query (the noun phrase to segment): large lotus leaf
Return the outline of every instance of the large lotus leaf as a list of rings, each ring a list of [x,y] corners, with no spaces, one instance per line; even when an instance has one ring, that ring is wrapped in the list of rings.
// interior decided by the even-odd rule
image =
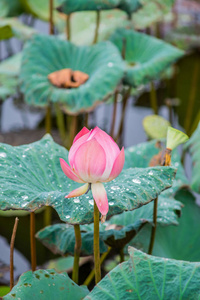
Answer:
[[[131,30],[121,28],[121,29],[116,30],[110,38],[110,39],[118,48],[121,53],[125,43],[125,54],[126,68],[124,80],[124,83],[132,86],[136,87],[141,84],[145,84],[155,79],[158,79],[161,73],[172,64],[179,58],[183,56],[184,52],[154,37],[141,33]]]
[[[177,199],[181,201],[184,205],[181,212],[181,217],[179,220],[179,226],[171,226],[165,227],[158,225],[156,232],[156,237],[154,245],[153,254],[159,256],[167,258],[171,258],[181,260],[196,261],[200,261],[200,255],[199,251],[200,243],[200,228],[199,224],[200,216],[200,207],[195,203],[195,199],[191,193],[187,190],[181,190],[176,196]],[[147,252],[149,246],[151,230],[151,227],[147,224],[139,233],[129,244],[141,249],[142,251]]]
[[[66,110],[71,114],[75,114],[79,112],[92,110],[99,102],[107,99],[112,94],[123,75],[123,63],[120,54],[114,45],[109,42],[104,42],[91,46],[86,46],[78,47],[67,41],[60,40],[54,37],[35,35],[27,44],[25,48],[22,63],[21,77],[22,81],[22,91],[25,92],[25,102],[38,106],[46,106],[49,102],[58,102],[64,105]],[[69,68],[87,73],[89,77],[88,81],[79,87],[70,89],[57,88],[51,84],[47,77],[50,73],[64,68]]]
[[[140,168],[145,168],[149,166],[152,160],[152,158],[155,158],[162,150],[162,148],[160,148],[160,144],[156,140],[152,140],[152,141],[139,144],[125,149],[125,162],[124,169],[131,168],[139,167]],[[188,181],[185,175],[185,172],[183,166],[182,167],[180,156],[177,150],[176,149],[172,151],[172,165],[177,168],[177,173],[172,187],[161,194],[165,196],[166,197],[171,197],[176,194],[177,191],[182,188],[188,186]]]
[[[152,256],[130,247],[129,250],[130,260],[119,265],[103,278],[90,293],[83,300],[97,300],[102,299],[106,300],[117,299],[124,299],[128,300],[145,299],[175,300],[188,299],[194,300],[199,299],[200,289],[199,285],[200,267],[200,262],[194,263],[161,258]]]
[[[28,26],[27,26],[22,23],[16,18],[5,18],[1,19],[0,17],[0,39],[8,39],[12,37],[13,36],[15,36],[20,39],[25,40],[29,38],[34,34],[36,33],[36,30]]]
[[[60,8],[61,11],[66,14],[69,14],[73,12],[80,11],[94,11],[112,9],[116,8],[117,6],[120,2],[120,0],[108,0],[104,1],[100,0],[75,0],[77,1],[71,0],[63,0],[61,5]]]
[[[34,211],[45,205],[52,206],[57,212],[62,220],[72,224],[87,224],[93,221],[93,202],[91,190],[88,194],[72,199],[65,199],[65,196],[80,185],[72,181],[65,176],[60,167],[59,158],[67,159],[68,155],[68,151],[64,148],[54,142],[50,136],[46,135],[42,140],[31,144],[15,147],[5,144],[0,144],[0,210],[21,209],[29,211]],[[110,206],[108,216],[128,210],[132,210],[148,203],[153,200],[164,190],[171,186],[175,175],[175,169],[172,167],[156,167],[152,168],[130,168],[123,171],[117,178],[110,182],[105,184]]]
[[[198,125],[198,126],[195,132],[194,132],[192,136],[186,144],[185,147],[190,149],[189,150],[192,158],[193,169],[192,167],[192,174],[191,187],[195,192],[200,193],[200,121]]]
[[[18,83],[18,82],[17,78],[2,74],[0,74],[0,100],[4,100],[9,96],[15,94]]]
[[[14,76],[18,76],[19,74],[21,62],[22,53],[18,53],[14,55],[13,56],[6,59],[0,63],[0,74],[8,75],[12,77]]]
[[[0,0],[0,17],[8,17],[17,16],[23,12],[23,9],[21,4],[19,0]]]
[[[72,281],[66,273],[58,273],[51,269],[46,270],[38,270],[34,272],[29,271],[21,275],[17,284],[13,288],[10,293],[3,297],[4,300],[17,299],[28,299],[33,300],[37,299],[38,300],[51,299],[80,300],[84,298],[89,292],[87,288],[78,286],[75,282]]]
[[[103,224],[100,224],[100,253],[107,251],[106,244],[114,248],[123,248],[139,231],[146,223],[153,223],[153,201],[145,206],[133,211],[125,212],[121,214],[114,216]],[[37,238],[54,253],[63,255],[66,254],[74,255],[75,238],[73,225],[71,226],[64,224],[56,224],[44,228],[37,233]],[[160,224],[165,225],[178,224],[177,217],[178,212],[180,215],[181,203],[173,199],[167,199],[159,195],[157,221]],[[81,254],[82,256],[91,255],[93,254],[93,224],[80,226],[82,239]]]

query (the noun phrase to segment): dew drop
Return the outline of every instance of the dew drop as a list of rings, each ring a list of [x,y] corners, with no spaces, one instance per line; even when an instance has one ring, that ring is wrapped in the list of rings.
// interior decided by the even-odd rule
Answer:
[[[141,184],[141,181],[138,179],[133,179],[132,182],[139,184]]]
[[[73,203],[80,203],[80,200],[77,198],[76,197],[73,201],[75,202]]]
[[[88,201],[90,202],[89,203],[90,205],[94,205],[94,200],[92,199]]]
[[[0,157],[4,158],[8,155],[6,153],[2,152],[0,153]]]

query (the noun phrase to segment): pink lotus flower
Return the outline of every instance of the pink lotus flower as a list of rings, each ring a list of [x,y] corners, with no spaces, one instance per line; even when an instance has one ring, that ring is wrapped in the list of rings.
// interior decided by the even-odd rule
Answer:
[[[79,183],[85,183],[85,184],[71,192],[65,198],[77,197],[87,192],[91,188],[93,196],[98,208],[102,215],[102,220],[104,220],[109,209],[106,191],[102,182],[109,182],[118,176],[122,170],[125,161],[124,148],[120,151],[119,147],[107,133],[97,127],[90,131],[85,126],[76,136],[70,149],[68,158],[70,166],[60,157],[61,168],[67,177]]]

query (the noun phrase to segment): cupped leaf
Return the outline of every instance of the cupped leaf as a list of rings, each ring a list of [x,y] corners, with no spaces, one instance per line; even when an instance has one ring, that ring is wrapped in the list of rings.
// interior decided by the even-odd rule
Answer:
[[[154,37],[141,33],[131,30],[121,28],[115,31],[113,35],[109,39],[116,45],[121,53],[124,46],[125,50],[125,54],[126,68],[125,72],[124,83],[132,86],[136,87],[141,84],[145,84],[155,79],[159,78],[160,74],[168,67],[184,54],[184,52]]]
[[[19,280],[10,293],[2,298],[6,300],[17,298],[15,299],[28,299],[32,300],[39,299],[37,300],[48,299],[66,299],[66,300],[70,299],[79,300],[83,299],[89,292],[85,286],[81,287],[74,283],[65,272],[60,274],[51,269],[47,270],[38,270],[34,272],[29,271],[21,275]]]
[[[195,192],[200,193],[200,172],[199,174],[200,166],[200,121],[197,128],[195,131],[192,136],[186,144],[184,148],[189,149],[192,159],[193,169],[192,167],[192,172],[191,187]]]
[[[157,115],[148,115],[150,116],[146,116],[143,120],[143,126],[146,133],[149,138],[153,139],[157,139],[166,138],[168,128],[170,125],[169,121],[168,121],[162,117]]]
[[[174,128],[170,126],[169,125],[167,132],[167,137],[166,148],[173,150],[174,149],[179,145],[186,142],[189,138],[186,134],[181,131]]]
[[[107,251],[107,244],[113,248],[121,249],[135,237],[137,233],[141,230],[146,223],[153,223],[153,202],[136,210],[123,213],[112,217],[103,224],[100,224],[100,232],[99,236],[100,240],[100,252],[102,253]],[[54,253],[63,255],[68,254],[74,255],[75,237],[73,227],[65,224],[57,224],[46,227],[38,232],[36,236],[42,243]],[[167,199],[159,195],[157,219],[157,222],[162,225],[177,225],[178,223],[177,219],[181,209],[181,203],[173,199]],[[80,226],[82,239],[81,254],[82,256],[91,255],[93,254],[93,238],[94,234],[93,229],[93,224],[85,226],[86,225]]]
[[[69,113],[76,114],[80,112],[92,110],[97,104],[106,99],[112,94],[123,75],[123,63],[119,53],[115,46],[109,42],[103,42],[93,46],[85,46],[79,47],[67,41],[60,40],[54,37],[36,35],[28,42],[24,51],[21,74],[22,84],[22,90],[25,94],[25,102],[38,106],[46,106],[49,102],[58,102],[63,105],[65,110]],[[50,73],[67,68],[74,70],[79,70],[89,75],[88,81],[77,88],[58,88],[50,83],[47,77]]]
[[[29,211],[34,211],[45,205],[52,206],[57,212],[62,220],[68,223],[75,224],[86,224],[93,222],[93,201],[91,191],[87,194],[77,198],[69,199],[65,199],[65,196],[80,185],[72,181],[65,176],[60,166],[59,158],[67,159],[68,155],[68,150],[53,142],[51,136],[47,135],[42,139],[32,144],[15,147],[5,144],[0,144],[0,210],[21,209]],[[107,192],[109,203],[109,215],[120,213],[126,210],[132,210],[148,203],[153,200],[164,190],[171,186],[175,175],[175,168],[171,167],[140,168],[132,168],[126,169],[114,180],[104,185]]]
[[[5,18],[1,19],[0,17],[0,39],[8,39],[14,36],[15,36],[20,39],[24,40],[29,39],[32,35],[36,33],[36,30],[22,23],[16,18]]]
[[[194,263],[161,258],[152,256],[130,247],[129,250],[130,257],[129,261],[122,263],[115,268],[97,284],[90,294],[89,294],[83,299],[88,300],[106,299],[104,300],[115,299],[126,299],[130,300],[143,299],[155,299],[166,300],[171,299],[175,300],[188,299],[198,299],[200,291],[199,285],[200,267],[200,262]]]

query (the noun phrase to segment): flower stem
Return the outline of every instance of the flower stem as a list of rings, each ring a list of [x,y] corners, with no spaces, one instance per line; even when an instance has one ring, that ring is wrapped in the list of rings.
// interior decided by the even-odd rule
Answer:
[[[128,101],[131,91],[131,86],[130,86],[124,96],[123,101],[122,113],[119,127],[118,132],[116,136],[115,141],[117,141],[120,137],[123,131],[124,121],[126,109]]]
[[[154,84],[153,80],[150,84],[151,89],[150,90],[150,97],[151,107],[156,115],[157,113],[158,115],[158,112],[157,99],[155,87]]]
[[[34,272],[36,269],[36,245],[35,241],[36,243],[35,236],[35,214],[36,213],[32,212],[30,214],[30,236],[31,252],[31,261],[32,271]]]
[[[154,201],[153,219],[153,224],[151,234],[150,244],[149,247],[148,254],[152,254],[155,238],[156,231],[157,225],[157,210],[158,200],[158,196]]]
[[[95,34],[93,42],[93,44],[96,44],[98,39],[99,28],[100,24],[100,12],[98,9],[97,13],[96,22]]]
[[[110,135],[112,137],[114,137],[114,132],[116,119],[117,105],[118,93],[118,89],[116,89],[114,97],[113,111],[112,118],[111,128]]]
[[[101,274],[100,259],[100,255],[99,238],[99,211],[95,201],[94,202],[94,261],[95,279],[95,283],[97,284],[101,279]]]
[[[78,284],[79,276],[79,261],[81,249],[82,242],[81,238],[81,234],[80,227],[77,223],[75,226],[74,224],[75,240],[74,257],[73,271],[72,276],[72,280],[76,283]]]
[[[83,284],[84,285],[88,286],[91,282],[92,281],[95,274],[95,270],[93,269],[90,273],[86,279]],[[108,251],[102,254],[100,259],[100,263],[102,266],[102,264],[110,252],[112,248],[110,247],[108,247]]]
[[[74,138],[77,132],[78,120],[78,116],[72,116],[70,127],[70,145],[71,147]]]
[[[12,234],[10,245],[10,289],[11,291],[14,285],[14,274],[13,261],[14,245],[16,234],[18,224],[19,220],[16,216],[15,221]]]
[[[57,125],[61,139],[64,146],[65,146],[66,141],[66,137],[65,124],[64,115],[60,108],[60,107],[58,103],[55,103],[55,107],[56,115]]]
[[[120,256],[120,263],[124,262],[124,248],[121,248],[119,252]]]
[[[66,24],[66,28],[67,40],[70,41],[71,39],[71,27],[70,20],[71,14],[69,14],[68,16],[67,14]]]
[[[53,0],[49,0],[49,34],[52,35],[54,34],[54,30],[53,15]]]
[[[51,108],[49,104],[46,109],[45,124],[45,129],[46,133],[51,133]]]

